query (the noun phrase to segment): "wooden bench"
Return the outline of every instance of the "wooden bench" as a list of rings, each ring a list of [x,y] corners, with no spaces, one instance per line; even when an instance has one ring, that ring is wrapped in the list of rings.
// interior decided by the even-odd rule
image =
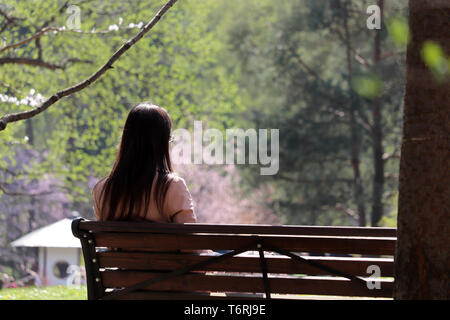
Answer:
[[[296,226],[187,224],[177,224],[142,222],[108,222],[90,221],[79,218],[72,221],[72,232],[81,242],[85,264],[87,280],[88,299],[245,299],[278,298],[282,299],[340,297],[373,297],[392,298],[393,280],[393,260],[396,238],[396,229],[386,228]],[[372,272],[377,269],[381,272],[379,280],[380,288],[376,288]],[[191,251],[206,249],[217,251],[201,254]]]

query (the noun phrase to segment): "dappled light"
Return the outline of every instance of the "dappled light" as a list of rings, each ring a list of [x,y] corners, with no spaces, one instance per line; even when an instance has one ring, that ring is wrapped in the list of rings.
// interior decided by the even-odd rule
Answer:
[[[449,163],[450,81],[449,5],[443,0],[284,0],[188,0],[108,1],[94,0],[62,1],[2,0],[0,10],[0,300],[217,299],[295,300],[354,299],[449,299],[448,280]],[[241,314],[263,312],[261,308],[228,309]],[[192,305],[185,310],[184,316],[203,312]]]

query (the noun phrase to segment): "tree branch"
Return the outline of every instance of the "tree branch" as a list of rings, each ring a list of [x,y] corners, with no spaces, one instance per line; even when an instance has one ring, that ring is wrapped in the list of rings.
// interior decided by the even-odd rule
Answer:
[[[305,179],[294,178],[294,177],[282,175],[279,174],[272,177],[276,178],[280,178],[280,179],[296,183],[303,184],[307,184],[328,183],[353,183],[353,179],[340,178],[322,179],[313,180]]]
[[[53,70],[57,69],[61,69],[61,67],[57,65],[43,61],[43,60],[29,58],[19,57],[2,57],[4,58],[0,58],[0,65],[7,64],[20,64],[34,66],[46,68]]]
[[[310,67],[305,63],[301,57],[297,52],[292,46],[288,46],[288,49],[296,60],[298,64],[302,66],[306,71],[317,79],[321,81],[323,81],[319,75]]]
[[[361,50],[358,49],[354,50],[354,57],[357,62],[366,67],[369,67],[370,69],[371,65],[370,62],[369,62],[364,58],[360,55],[360,51]]]
[[[19,20],[25,20],[22,18],[20,18],[9,16],[7,13],[0,9],[0,15],[4,17],[6,21],[6,22],[2,27],[0,30],[0,34],[1,33],[11,24],[12,25],[17,25],[16,21]]]
[[[381,60],[391,57],[391,56],[400,55],[400,54],[404,55],[407,53],[403,50],[398,50],[400,51],[395,51],[383,53],[380,56],[380,60]]]
[[[0,48],[0,53],[4,52],[4,51],[18,47],[34,40],[40,37],[44,34],[50,31],[57,31],[61,29],[58,27],[45,27],[41,29],[36,33],[30,37],[16,43],[4,46],[5,47]]]
[[[82,90],[90,85],[101,77],[105,72],[113,67],[112,65],[128,50],[145,35],[148,31],[152,29],[161,18],[178,0],[169,0],[147,24],[132,38],[123,44],[102,67],[93,74],[90,77],[74,86],[64,89],[56,93],[46,100],[38,107],[27,111],[9,114],[6,115],[0,118],[0,131],[4,130],[9,123],[31,118],[44,111],[62,98]]]
[[[22,96],[26,96],[26,94],[19,90],[3,82],[0,82],[0,87],[4,87],[10,90],[15,94],[17,95],[17,94]]]
[[[382,156],[382,160],[385,162],[393,158],[395,158],[399,159],[400,157],[400,149],[399,151],[400,146],[401,145],[397,144],[394,149],[391,153],[384,153]]]
[[[13,49],[20,46],[28,43],[34,40],[37,41],[44,35],[49,32],[60,33],[66,33],[89,34],[106,34],[117,31],[114,29],[103,30],[95,31],[96,30],[87,31],[71,29],[66,29],[63,27],[44,27],[28,38],[15,43],[8,45],[3,46],[5,47],[0,48],[0,53],[1,53],[10,49]],[[134,27],[127,26],[119,29],[129,30],[134,29]]]
[[[320,209],[327,210],[331,209],[336,210],[342,212],[346,214],[356,221],[359,221],[359,217],[357,213],[353,210],[344,206],[340,203],[336,203],[334,207],[328,206],[329,205],[321,206]]]
[[[75,58],[69,58],[64,60],[62,64],[55,64],[44,61],[40,59],[35,59],[20,57],[4,57],[0,59],[0,65],[5,64],[17,64],[28,65],[32,66],[41,67],[53,70],[60,69],[64,70],[67,66],[67,64],[72,63],[94,63],[90,60],[86,60]]]

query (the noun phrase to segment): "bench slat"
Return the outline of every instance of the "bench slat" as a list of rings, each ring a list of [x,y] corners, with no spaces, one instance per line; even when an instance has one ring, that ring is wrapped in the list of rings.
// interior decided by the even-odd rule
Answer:
[[[235,235],[231,236],[227,235],[192,235],[137,233],[113,233],[101,232],[96,234],[96,245],[102,247],[125,248],[144,248],[158,250],[199,250],[203,249],[220,250],[230,250],[237,249],[255,242],[255,238],[251,236]],[[275,247],[280,247],[286,250],[300,252],[344,254],[392,255],[394,254],[395,248],[395,238],[372,238],[354,237],[350,238],[340,237],[284,236],[258,236],[268,244]]]
[[[103,252],[98,254],[100,267],[115,267],[123,269],[136,270],[154,270],[169,271],[178,269],[204,261],[210,258],[210,256],[204,256],[185,254],[175,254],[132,252]],[[321,263],[326,266],[348,273],[361,276],[368,276],[367,271],[368,265],[375,265],[379,266],[383,277],[392,277],[394,265],[392,258],[356,258],[324,257],[313,257],[303,256],[308,260]],[[280,256],[272,256],[268,255],[266,258],[267,267],[269,273],[286,273],[316,275],[330,275],[326,271],[293,261],[289,258]],[[238,256],[203,267],[200,271],[254,272],[261,272],[260,262],[258,256],[250,257]]]
[[[137,222],[113,221],[104,222],[98,221],[82,221],[80,224],[80,230],[91,231],[122,232],[129,232],[136,233],[140,232],[171,233],[181,234],[194,233],[240,234],[261,234],[284,235],[304,235],[327,236],[348,236],[371,237],[396,237],[396,228],[388,228],[329,226],[313,226],[291,225],[256,225],[234,224],[222,224],[218,225],[214,224],[186,223],[187,224],[167,223]]]
[[[259,300],[264,298],[263,295],[258,296],[241,294],[231,294],[211,295],[207,293],[190,293],[184,292],[150,291],[140,291],[128,293],[118,297],[117,300],[231,300]]]
[[[342,278],[301,278],[283,277],[269,278],[270,287],[272,293],[289,294],[305,294],[322,295],[343,296],[376,297],[392,297],[393,281],[381,281],[381,289],[369,289]],[[261,277],[245,276],[226,276],[195,274],[187,274],[177,278],[165,280],[146,287],[145,290],[171,291],[189,291],[218,292],[239,292],[264,293],[263,281]],[[161,273],[142,272],[132,271],[104,271],[102,274],[102,283],[105,288],[113,288],[128,287],[135,284],[161,275]]]

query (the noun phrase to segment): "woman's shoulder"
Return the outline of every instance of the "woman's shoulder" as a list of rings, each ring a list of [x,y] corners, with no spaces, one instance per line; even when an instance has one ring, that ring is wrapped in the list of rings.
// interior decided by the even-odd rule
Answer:
[[[169,194],[178,193],[182,193],[189,192],[188,189],[185,179],[175,172],[171,172],[168,176],[170,182],[168,188],[168,192]]]
[[[176,173],[170,173],[171,182],[167,191],[165,199],[164,215],[168,217],[171,222],[177,222],[181,223],[190,222],[196,222],[193,199],[184,179]]]
[[[170,172],[168,175],[168,176],[170,179],[170,181],[178,184],[181,183],[185,183],[185,181],[178,173],[174,172]]]
[[[100,186],[104,185],[104,184],[106,181],[107,177],[102,177],[104,178],[100,178],[96,183],[93,188],[96,188]]]
[[[94,195],[98,193],[103,187],[106,181],[107,177],[102,177],[104,178],[99,179],[95,185],[93,187],[92,192],[93,190]]]

